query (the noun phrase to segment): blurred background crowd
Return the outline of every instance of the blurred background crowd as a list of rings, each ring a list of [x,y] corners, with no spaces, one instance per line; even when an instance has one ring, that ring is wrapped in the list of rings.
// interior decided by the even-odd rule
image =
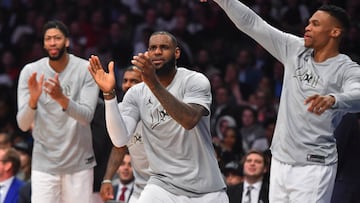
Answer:
[[[0,132],[5,134],[11,145],[15,145],[31,156],[31,134],[22,132],[18,128],[16,122],[16,90],[19,73],[25,64],[36,60],[44,56],[42,45],[42,27],[47,20],[56,19],[63,21],[70,28],[70,53],[88,59],[91,54],[98,55],[106,68],[110,59],[115,61],[117,77],[120,85],[122,72],[129,65],[133,55],[146,51],[149,36],[153,31],[164,30],[169,31],[177,37],[182,53],[177,65],[202,72],[209,78],[212,86],[213,99],[211,121],[212,135],[220,166],[224,173],[229,168],[241,168],[236,165],[249,150],[256,149],[268,154],[276,119],[279,98],[281,93],[283,66],[255,42],[237,29],[219,7],[211,0],[205,4],[195,0],[49,0],[1,0],[0,9]],[[302,36],[309,17],[320,5],[330,1],[322,0],[245,0],[243,1],[269,23],[282,30]],[[346,9],[352,20],[351,28],[345,37],[342,52],[347,54],[355,61],[360,62],[360,0],[336,0],[331,2]],[[4,143],[0,139],[0,147]],[[118,92],[122,95],[120,86]]]

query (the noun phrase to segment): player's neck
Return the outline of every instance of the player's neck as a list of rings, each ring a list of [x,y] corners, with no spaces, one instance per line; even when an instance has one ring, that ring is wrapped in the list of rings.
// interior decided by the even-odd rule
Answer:
[[[66,53],[58,60],[51,60],[50,59],[49,64],[55,72],[59,73],[63,71],[66,67],[69,61],[69,55],[70,54]]]
[[[313,54],[313,58],[315,62],[320,63],[325,61],[330,58],[337,56],[339,53],[338,49],[323,49],[321,50],[314,50]]]
[[[166,75],[160,76],[158,76],[160,83],[165,87],[167,87],[173,80],[176,74],[177,70],[175,67],[172,72]]]
[[[317,47],[314,47],[313,58],[315,62],[320,63],[325,61],[330,58],[337,56],[339,53],[339,41],[333,40],[329,40],[325,45]]]
[[[245,180],[248,184],[252,185],[260,181],[261,179],[262,181],[263,176],[254,176],[256,177],[247,176],[246,178],[245,176]]]

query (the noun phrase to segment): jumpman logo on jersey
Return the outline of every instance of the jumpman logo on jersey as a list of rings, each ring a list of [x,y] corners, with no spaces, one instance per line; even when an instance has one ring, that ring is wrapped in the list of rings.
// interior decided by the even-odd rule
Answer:
[[[153,105],[152,100],[151,102],[151,97],[150,97],[147,102],[146,105]]]

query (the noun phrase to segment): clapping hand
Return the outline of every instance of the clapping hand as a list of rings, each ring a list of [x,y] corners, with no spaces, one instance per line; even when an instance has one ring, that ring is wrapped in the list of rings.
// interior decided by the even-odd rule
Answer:
[[[49,96],[55,100],[59,100],[63,95],[62,90],[59,79],[59,75],[57,72],[54,77],[55,78],[49,78],[45,81],[44,82],[43,87],[44,85],[44,90]]]
[[[309,105],[308,110],[310,112],[320,115],[326,111],[326,110],[331,108],[334,104],[335,103],[335,99],[333,96],[329,95],[323,96],[315,94],[317,95],[308,96],[304,102],[305,105]]]
[[[91,55],[89,59],[89,65],[88,69],[90,73],[99,87],[103,92],[111,92],[115,87],[115,81],[114,66],[114,62],[112,61],[109,62],[108,67],[109,72],[107,74],[103,68],[98,57],[98,56]]]
[[[39,98],[42,93],[42,87],[44,79],[44,74],[41,75],[39,79],[39,81],[37,81],[37,74],[35,71],[30,77],[28,81],[28,86],[30,95],[29,106],[34,109],[37,107],[37,103]]]

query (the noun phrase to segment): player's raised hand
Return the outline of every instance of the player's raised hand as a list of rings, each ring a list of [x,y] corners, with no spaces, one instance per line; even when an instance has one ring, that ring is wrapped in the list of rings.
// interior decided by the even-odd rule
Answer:
[[[110,92],[115,88],[116,80],[115,82],[114,66],[114,62],[112,61],[109,62],[108,67],[109,72],[108,73],[104,70],[98,57],[99,56],[91,55],[89,59],[89,65],[88,69],[90,73],[99,87],[103,92]]]
[[[28,85],[30,96],[29,104],[31,108],[36,108],[38,100],[42,92],[44,76],[44,74],[40,75],[39,82],[37,79],[37,74],[35,71],[30,77],[28,80]]]
[[[151,60],[148,52],[144,52],[146,53],[139,53],[138,55],[134,56],[131,62],[137,69],[141,74],[144,82],[146,84],[150,87],[154,85],[159,83],[159,82],[156,75],[156,70],[155,66]]]

